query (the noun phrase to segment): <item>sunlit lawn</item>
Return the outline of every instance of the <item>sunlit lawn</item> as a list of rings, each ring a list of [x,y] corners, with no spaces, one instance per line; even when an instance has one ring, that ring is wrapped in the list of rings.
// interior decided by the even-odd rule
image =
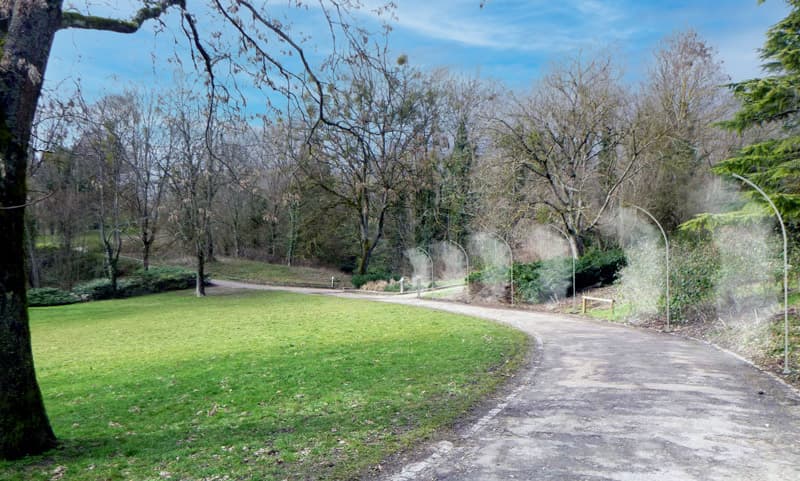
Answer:
[[[48,455],[0,465],[0,479],[127,480],[164,479],[182,480],[243,479],[349,479],[360,475],[387,456],[449,423],[505,377],[521,361],[528,344],[523,334],[488,322],[445,313],[371,302],[267,292],[228,293],[200,299],[183,292],[137,298],[31,310],[34,347],[38,372],[50,417],[64,446]]]
[[[326,287],[330,285],[332,275],[336,278],[336,287],[350,287],[350,276],[335,270],[300,266],[290,266],[279,264],[272,264],[256,261],[242,259],[224,258],[207,266],[207,270],[212,277],[216,278],[255,283],[289,285],[306,285]]]

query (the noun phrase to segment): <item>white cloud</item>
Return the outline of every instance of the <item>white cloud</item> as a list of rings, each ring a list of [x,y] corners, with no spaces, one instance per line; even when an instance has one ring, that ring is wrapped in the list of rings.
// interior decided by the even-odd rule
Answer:
[[[432,39],[448,41],[468,46],[527,52],[548,52],[569,50],[592,43],[598,39],[587,36],[587,32],[595,32],[604,36],[606,42],[623,40],[635,34],[639,29],[624,24],[626,15],[614,2],[595,0],[567,0],[559,3],[510,0],[490,2],[481,10],[477,0],[456,0],[447,2],[412,0],[404,0],[398,4],[394,25]],[[374,11],[381,3],[377,0],[365,1],[366,13],[377,17]],[[553,21],[554,15],[570,21]]]

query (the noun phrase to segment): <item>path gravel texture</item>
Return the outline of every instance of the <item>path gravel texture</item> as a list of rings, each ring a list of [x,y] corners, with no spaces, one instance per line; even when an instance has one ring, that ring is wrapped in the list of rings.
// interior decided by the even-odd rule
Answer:
[[[412,296],[371,296],[377,300],[415,305],[490,319],[516,327],[537,339],[540,347],[532,362],[519,376],[510,393],[476,422],[466,426],[448,438],[425,447],[416,457],[381,475],[380,480],[575,480],[598,481],[766,480],[800,481],[800,397],[797,392],[736,357],[705,344],[661,333],[558,315],[416,299]],[[291,289],[300,292],[321,294],[324,290]],[[232,283],[220,283],[230,287],[249,287]]]

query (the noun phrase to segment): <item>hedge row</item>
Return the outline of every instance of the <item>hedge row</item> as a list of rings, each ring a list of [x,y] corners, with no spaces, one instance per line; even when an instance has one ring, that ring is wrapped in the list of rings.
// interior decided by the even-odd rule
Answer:
[[[355,288],[360,289],[365,283],[376,281],[386,281],[388,282],[392,280],[399,282],[400,276],[392,274],[384,270],[371,270],[366,274],[354,274],[351,279],[351,283]]]
[[[146,271],[139,269],[128,277],[118,280],[117,291],[112,290],[111,280],[105,279],[96,279],[76,285],[70,292],[52,287],[28,289],[28,304],[32,307],[49,306],[69,304],[84,301],[120,298],[191,288],[195,286],[195,272],[181,267],[161,266],[151,268]]]
[[[532,263],[515,263],[513,269],[515,299],[535,303],[544,302],[553,297],[563,297],[571,293],[572,258],[556,258]],[[590,251],[576,262],[575,282],[577,290],[612,284],[618,272],[626,263],[624,253],[620,248],[606,251]],[[509,277],[508,268],[504,266],[497,266],[473,272],[468,277],[471,293],[477,293],[492,286],[507,285]],[[511,294],[508,289],[505,296]]]

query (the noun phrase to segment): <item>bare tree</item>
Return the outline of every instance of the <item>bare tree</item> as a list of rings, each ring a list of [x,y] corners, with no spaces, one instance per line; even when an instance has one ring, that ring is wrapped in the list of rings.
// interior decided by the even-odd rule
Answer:
[[[46,415],[34,371],[27,311],[24,244],[25,206],[28,202],[26,184],[31,129],[51,48],[56,32],[68,28],[92,29],[121,33],[135,33],[146,21],[159,18],[170,6],[180,8],[182,28],[190,42],[196,63],[205,73],[211,93],[209,101],[228,100],[225,88],[219,88],[217,71],[246,72],[257,87],[277,88],[274,76],[293,80],[296,88],[286,94],[304,92],[322,106],[324,87],[299,42],[292,36],[288,26],[268,13],[266,4],[257,6],[245,0],[228,1],[212,0],[210,13],[235,30],[236,35],[216,35],[213,31],[208,33],[205,42],[192,13],[187,10],[185,0],[142,0],[140,9],[128,20],[95,17],[75,11],[62,11],[63,0],[1,0],[0,5],[0,42],[3,46],[0,73],[0,223],[0,263],[4,268],[0,273],[0,386],[0,458],[13,458],[43,451],[55,445],[55,437]],[[354,3],[349,0],[320,2],[321,9],[329,22],[331,35],[338,33],[356,48],[361,44],[362,32],[351,26],[347,13]],[[299,59],[301,67],[293,70],[283,61],[290,55]],[[324,121],[325,111],[321,108],[316,110],[317,123]],[[208,24],[221,25],[212,19]]]
[[[217,227],[213,237],[223,242],[226,254],[232,248],[232,252],[235,257],[245,256],[245,236],[250,228],[249,224],[253,218],[259,216],[257,211],[262,207],[259,198],[262,194],[259,183],[262,173],[259,168],[260,159],[256,157],[259,145],[255,133],[246,128],[246,122],[242,122],[235,131],[230,124],[226,125],[225,141],[218,145],[220,158],[224,163],[224,175],[228,178],[221,183],[215,204],[219,215],[215,215]]]
[[[609,59],[599,58],[588,61],[578,58],[567,66],[557,68],[546,76],[530,96],[516,102],[507,116],[497,120],[497,142],[506,159],[516,163],[523,169],[516,173],[525,177],[514,179],[526,186],[528,199],[534,205],[545,206],[554,220],[561,225],[577,252],[583,253],[583,237],[599,223],[623,183],[634,171],[643,153],[655,140],[658,134],[651,131],[638,106],[637,97],[623,87],[617,70]]]
[[[216,123],[213,131],[209,132],[204,121],[205,108],[202,99],[185,87],[179,87],[171,96],[171,103],[168,107],[168,126],[171,144],[174,149],[175,160],[171,164],[167,173],[174,204],[170,219],[177,227],[177,233],[185,245],[190,248],[195,258],[196,270],[196,296],[205,296],[205,269],[208,258],[208,243],[210,236],[213,202],[221,183],[224,167],[217,157],[218,152],[216,148],[220,142],[221,136]]]
[[[143,270],[149,268],[152,248],[159,230],[161,209],[167,190],[167,175],[173,156],[162,111],[159,106],[164,100],[152,92],[129,91],[119,96],[115,96],[105,99],[104,104],[109,120],[103,122],[104,127],[118,145],[118,153],[125,176],[119,180],[124,184],[120,188],[122,206],[129,219],[127,223],[136,227],[136,240],[140,244]]]
[[[123,181],[128,175],[126,159],[128,154],[121,138],[126,120],[131,113],[124,98],[117,96],[109,96],[90,107],[83,102],[84,124],[80,132],[80,137],[72,152],[86,165],[91,174],[91,183],[86,195],[91,199],[89,203],[98,232],[104,256],[104,269],[111,284],[112,292],[116,292],[119,274],[119,259],[123,245],[123,232],[127,226],[128,220],[123,208],[126,186]]]
[[[301,162],[305,175],[313,182],[336,198],[352,212],[357,221],[360,255],[357,272],[363,274],[367,272],[372,254],[383,236],[388,210],[398,199],[398,194],[406,188],[409,181],[408,173],[415,155],[429,144],[433,119],[425,104],[433,99],[419,73],[401,62],[393,66],[383,51],[374,58],[359,58],[350,63],[347,74],[342,76],[340,86],[331,97],[329,112],[336,125],[326,127],[314,141],[310,157]]]
[[[673,229],[699,211],[696,192],[707,182],[711,166],[726,157],[727,153],[739,143],[734,134],[715,127],[716,123],[730,116],[735,109],[735,103],[729,91],[723,87],[730,79],[724,73],[722,63],[716,57],[715,51],[695,32],[691,31],[668,37],[656,52],[644,89],[643,108],[647,110],[650,121],[663,134],[644,155],[641,167],[624,187],[624,198],[646,207],[669,229]]]

